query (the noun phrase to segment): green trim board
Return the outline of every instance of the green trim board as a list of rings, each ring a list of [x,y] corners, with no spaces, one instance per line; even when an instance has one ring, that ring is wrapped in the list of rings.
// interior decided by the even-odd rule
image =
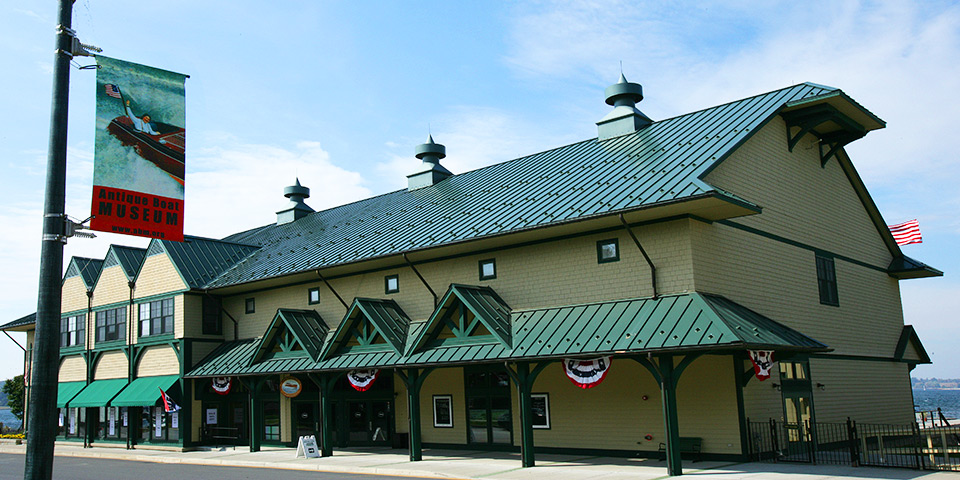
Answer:
[[[127,385],[110,403],[111,406],[127,407],[144,406],[153,406],[160,398],[159,390],[161,389],[165,392],[169,391],[180,379],[180,375],[168,375],[166,376],[141,377],[134,380]]]
[[[917,361],[906,360],[910,363],[915,364],[931,364],[932,361],[923,346],[918,335],[912,325],[905,325],[897,344],[894,355],[894,359],[898,361],[904,361],[904,357],[907,351],[908,347],[912,347],[919,358]]]
[[[70,407],[97,407],[106,406],[128,383],[126,378],[117,379],[97,380],[88,385],[71,400],[66,404]]]
[[[69,401],[73,399],[86,385],[86,381],[79,381],[77,382],[62,382],[58,384],[57,403],[57,407],[62,408],[66,407]]]

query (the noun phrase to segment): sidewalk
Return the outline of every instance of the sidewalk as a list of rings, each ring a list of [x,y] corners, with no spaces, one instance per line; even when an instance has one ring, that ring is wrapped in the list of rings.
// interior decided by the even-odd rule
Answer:
[[[425,450],[422,462],[408,462],[407,451],[381,448],[358,448],[347,451],[336,451],[333,457],[317,459],[295,458],[295,448],[265,448],[262,452],[251,453],[244,447],[208,451],[176,452],[69,446],[56,445],[56,456],[88,457],[149,462],[268,468],[351,473],[363,473],[428,478],[485,479],[520,480],[539,479],[549,476],[551,480],[610,479],[632,479],[645,480],[666,478],[665,462],[655,460],[565,455],[537,455],[537,467],[521,469],[519,454],[481,451]],[[831,465],[753,463],[695,462],[684,461],[684,475],[698,479],[775,479],[838,480],[889,479],[960,480],[960,472],[935,472],[890,468],[851,467]],[[0,453],[24,454],[24,445],[0,444]]]

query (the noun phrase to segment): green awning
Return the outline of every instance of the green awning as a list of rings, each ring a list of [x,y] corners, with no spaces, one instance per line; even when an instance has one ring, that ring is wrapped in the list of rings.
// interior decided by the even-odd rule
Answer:
[[[72,399],[68,403],[68,407],[97,407],[106,406],[127,384],[127,378],[117,379],[99,380],[91,383]]]
[[[76,382],[69,382],[59,383],[57,398],[57,407],[62,408],[66,406],[68,402],[74,398],[85,386],[87,382],[81,381]]]
[[[118,395],[111,402],[112,406],[126,407],[139,406],[153,406],[160,398],[160,390],[167,391],[179,380],[179,375],[169,375],[165,376],[143,377],[134,380]]]

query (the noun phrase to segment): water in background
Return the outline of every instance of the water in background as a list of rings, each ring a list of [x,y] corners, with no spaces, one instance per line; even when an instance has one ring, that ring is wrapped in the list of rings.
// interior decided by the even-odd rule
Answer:
[[[0,411],[0,421],[4,426],[4,427],[16,430],[20,427],[21,421],[16,418],[10,410],[6,408],[2,408]]]
[[[935,411],[939,407],[947,419],[960,419],[960,390],[920,390],[918,389],[913,391],[916,408],[921,411]]]

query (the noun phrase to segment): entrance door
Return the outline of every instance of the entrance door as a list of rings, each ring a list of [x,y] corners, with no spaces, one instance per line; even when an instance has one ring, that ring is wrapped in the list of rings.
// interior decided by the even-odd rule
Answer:
[[[786,438],[786,456],[785,460],[807,462],[812,461],[811,455],[814,449],[813,441],[815,437],[814,427],[811,385],[807,362],[780,362],[781,387],[784,410],[784,423]]]
[[[479,367],[465,370],[465,381],[468,425],[468,444],[499,444],[508,445],[512,444],[512,431],[513,423],[511,409],[511,394],[509,378],[503,368]]]
[[[294,442],[298,441],[299,437],[317,435],[319,431],[318,412],[319,406],[317,402],[305,402],[307,401],[297,402],[292,402],[293,418],[293,426],[292,431],[295,433],[293,438]]]
[[[390,435],[390,403],[386,401],[358,401],[354,400],[345,402],[347,417],[346,421],[348,432],[347,439],[350,445],[362,446],[383,445],[389,445]]]

